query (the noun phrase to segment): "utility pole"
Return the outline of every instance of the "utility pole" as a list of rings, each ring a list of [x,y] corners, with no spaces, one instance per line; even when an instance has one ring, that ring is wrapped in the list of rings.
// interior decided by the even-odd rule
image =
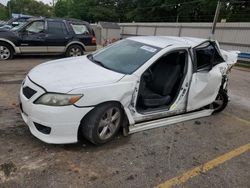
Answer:
[[[213,23],[212,27],[211,34],[210,38],[214,38],[214,37],[216,26],[219,16],[222,3],[221,0],[218,0],[218,1],[215,14],[214,17]]]
[[[11,6],[11,2],[8,2],[8,6],[9,10],[8,9],[9,13],[9,18],[13,17],[12,16]]]

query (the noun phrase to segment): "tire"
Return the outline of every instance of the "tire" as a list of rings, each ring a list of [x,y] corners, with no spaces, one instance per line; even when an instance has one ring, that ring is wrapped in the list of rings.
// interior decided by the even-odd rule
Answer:
[[[228,96],[226,91],[221,89],[220,91],[219,89],[219,92],[216,98],[216,99],[212,105],[213,105],[214,111],[213,113],[218,113],[224,110],[226,107],[228,103]]]
[[[66,51],[66,56],[69,57],[75,57],[79,56],[84,55],[84,51],[82,47],[80,45],[74,44],[70,46],[69,46]]]
[[[8,60],[13,58],[14,52],[14,51],[11,45],[8,45],[10,44],[0,42],[0,61],[3,60]]]
[[[91,142],[96,145],[100,145],[108,142],[114,138],[117,134],[122,124],[124,116],[124,114],[119,103],[111,102],[109,103],[104,103],[97,107],[93,110],[85,117],[81,123],[81,128],[82,134],[85,138]],[[112,122],[112,118],[114,119]]]

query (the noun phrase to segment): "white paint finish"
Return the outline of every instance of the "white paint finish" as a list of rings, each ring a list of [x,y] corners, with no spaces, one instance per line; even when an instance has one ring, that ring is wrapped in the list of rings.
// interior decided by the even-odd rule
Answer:
[[[38,97],[45,93],[43,89],[26,79],[24,86],[28,86],[38,91],[30,100],[26,99],[20,90],[20,96],[24,111],[28,115],[22,114],[24,120],[28,125],[33,135],[46,142],[51,143],[71,143],[77,141],[77,134],[81,119],[98,104],[109,101],[117,101],[121,103],[128,117],[130,125],[134,125],[138,121],[162,117],[168,120],[167,124],[178,122],[198,117],[197,114],[192,116],[179,116],[180,119],[172,118],[165,118],[166,116],[175,115],[185,112],[187,96],[187,91],[182,97],[180,92],[177,99],[168,111],[155,112],[150,114],[141,114],[137,113],[134,107],[136,100],[140,77],[144,72],[151,65],[163,55],[175,50],[186,49],[197,45],[207,40],[206,39],[167,37],[139,37],[129,39],[155,46],[169,46],[161,50],[131,75],[125,75],[108,70],[88,60],[86,56],[67,58],[49,62],[38,66],[31,70],[28,76],[35,82],[43,87],[50,92],[54,92],[76,94],[82,94],[84,95],[76,104],[79,108],[75,106],[53,107],[52,106],[38,105],[33,103]],[[196,110],[201,107],[213,102],[218,92],[220,86],[222,75],[222,68],[228,68],[227,64],[223,63],[216,66],[208,73],[199,72],[192,75],[192,64],[190,56],[188,62],[188,72],[182,87],[186,89],[190,87],[190,90],[187,111]],[[52,133],[49,135],[45,135],[36,130],[34,126],[33,121],[52,128]],[[235,52],[228,52],[222,51],[223,56],[230,65],[234,63],[236,57]],[[133,131],[143,130],[156,127],[163,126],[165,122],[161,121],[160,123],[148,123]],[[190,80],[193,76],[191,86],[190,85]]]
[[[182,37],[164,36],[141,36],[137,37],[131,37],[127,39],[132,40],[150,45],[152,45],[160,48],[164,48],[170,45],[183,46],[183,45],[186,46],[193,47],[198,45],[203,42],[207,40],[207,39],[196,38],[190,37]]]
[[[227,64],[225,63],[221,63],[212,68],[213,69],[209,71],[205,71],[197,72],[193,74],[190,88],[189,92],[188,101],[187,111],[191,111],[197,109],[198,109],[212,103],[215,99],[218,93],[219,89],[221,85],[222,77],[221,68],[226,68],[227,70]]]
[[[90,106],[94,105],[94,106],[107,101],[116,101],[121,102],[124,106],[129,104],[131,100],[135,85],[134,81],[129,82],[125,82],[121,81],[115,83],[107,84],[102,84],[94,86],[84,87],[72,90],[70,93],[82,93],[84,96],[75,104],[78,106]]]
[[[61,59],[42,64],[34,68],[30,71],[29,76],[32,80],[42,86],[48,91],[62,93],[66,93],[70,91],[79,87],[87,87],[97,85],[101,85],[108,84],[116,82],[121,79],[124,75],[104,68],[88,60],[86,56],[82,56],[80,57],[76,57]]]
[[[87,108],[78,108],[74,106],[55,107],[43,105],[38,105],[33,103],[38,97],[42,95],[45,91],[33,83],[27,78],[25,80],[24,87],[28,86],[31,88],[36,90],[37,92],[30,100],[26,99],[22,92],[22,88],[20,91],[20,100],[22,104],[23,109],[25,113],[22,113],[23,119],[28,126],[32,134],[41,140],[47,143],[61,144],[66,143],[72,143],[77,142],[77,134],[81,119],[92,109],[91,107]],[[33,122],[35,122],[52,128],[50,135],[46,135],[38,131],[35,127]]]

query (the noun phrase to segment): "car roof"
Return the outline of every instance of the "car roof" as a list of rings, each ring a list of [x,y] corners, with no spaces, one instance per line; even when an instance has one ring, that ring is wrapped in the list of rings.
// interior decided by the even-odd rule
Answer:
[[[65,21],[74,23],[78,23],[89,24],[88,22],[77,19],[69,18],[46,18],[40,17],[42,18],[38,17],[39,18],[35,17],[33,19],[32,17],[29,21],[45,20],[50,21]]]
[[[155,46],[160,48],[164,48],[168,46],[175,45],[187,45],[191,47],[194,47],[200,44],[209,40],[209,39],[196,38],[192,37],[183,37],[165,36],[138,36],[136,37],[131,37],[127,38],[127,39],[139,42],[150,45]]]

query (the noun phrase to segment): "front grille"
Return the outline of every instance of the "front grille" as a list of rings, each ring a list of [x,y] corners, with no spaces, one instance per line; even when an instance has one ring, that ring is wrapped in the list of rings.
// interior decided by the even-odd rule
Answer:
[[[31,88],[27,86],[22,89],[23,91],[24,96],[28,99],[30,99],[33,95],[37,93],[37,91],[36,91]]]

